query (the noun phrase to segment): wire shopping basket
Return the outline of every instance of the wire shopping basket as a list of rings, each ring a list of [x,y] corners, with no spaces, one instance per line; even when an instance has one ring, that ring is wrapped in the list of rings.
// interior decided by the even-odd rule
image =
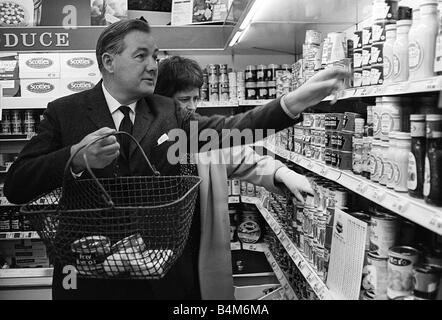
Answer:
[[[81,149],[71,156],[66,165],[64,174],[63,187],[52,191],[23,206],[20,211],[27,216],[45,244],[54,262],[64,266],[68,265],[76,267],[78,277],[98,279],[160,279],[166,274],[181,255],[188,238],[201,177],[195,176],[161,176],[152,165],[136,139],[124,132],[116,132],[129,136],[136,144],[154,175],[107,178],[97,178],[92,171],[85,153],[83,155],[88,172],[92,178],[84,179],[67,179],[72,161]],[[86,149],[100,140],[110,136],[111,134],[97,139],[85,146]]]

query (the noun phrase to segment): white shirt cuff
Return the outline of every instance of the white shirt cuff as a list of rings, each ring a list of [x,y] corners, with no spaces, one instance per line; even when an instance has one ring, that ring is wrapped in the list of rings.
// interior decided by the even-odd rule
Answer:
[[[298,114],[294,115],[287,107],[284,100],[285,95],[283,95],[280,100],[280,102],[281,106],[284,111],[291,119],[295,120],[299,118],[300,116],[300,114]]]
[[[71,173],[74,179],[80,178],[82,175],[84,171],[81,171],[81,172],[77,174],[73,172],[72,168],[70,168]]]

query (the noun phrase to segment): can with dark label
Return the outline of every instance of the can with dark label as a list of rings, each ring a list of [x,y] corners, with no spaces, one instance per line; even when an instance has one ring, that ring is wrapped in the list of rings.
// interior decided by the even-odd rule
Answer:
[[[245,96],[246,100],[257,100],[258,95],[257,90],[257,86],[256,82],[247,82],[246,85],[246,94]]]
[[[413,280],[414,288],[413,292],[414,296],[420,299],[431,300],[436,300],[440,284],[442,273],[442,268],[432,265],[424,264],[416,266],[413,270]]]
[[[339,132],[337,135],[336,145],[337,149],[341,150],[342,151],[352,151],[352,142],[353,134],[351,133],[343,132]]]
[[[109,238],[102,236],[92,236],[88,237],[82,238],[72,243],[71,247],[71,251],[76,254],[76,267],[79,274],[87,276],[101,275],[104,274],[104,270],[103,263],[108,255],[111,253],[110,241]]]
[[[384,65],[382,64],[371,65],[371,85],[382,85],[384,82]]]
[[[246,65],[245,76],[245,80],[246,84],[248,82],[256,83],[257,79],[257,70],[255,65],[248,65],[247,67]]]
[[[356,31],[355,30],[353,39],[354,47],[355,50],[360,49],[362,48],[363,32],[362,30],[358,30],[360,31]]]
[[[388,280],[387,295],[390,300],[402,296],[410,295],[413,290],[413,268],[418,263],[419,257],[419,251],[411,247],[400,246],[390,248],[388,255]]]
[[[268,99],[269,97],[268,89],[267,85],[268,84],[264,81],[260,82],[257,82],[257,91],[258,95],[257,98],[260,99]]]
[[[267,66],[263,65],[258,65],[257,68],[256,72],[256,76],[257,82],[267,81],[266,80]]]
[[[374,43],[371,48],[371,63],[369,64],[373,65],[382,64],[384,60],[383,59],[383,53],[384,43]]]

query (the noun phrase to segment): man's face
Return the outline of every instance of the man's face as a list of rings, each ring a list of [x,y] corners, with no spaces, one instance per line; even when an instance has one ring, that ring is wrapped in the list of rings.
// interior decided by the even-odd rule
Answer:
[[[199,88],[195,88],[191,89],[177,92],[173,95],[173,98],[178,101],[178,102],[181,107],[193,112],[195,111],[197,107],[200,100],[200,93]]]
[[[114,55],[113,64],[113,79],[115,83],[122,91],[127,92],[128,97],[136,99],[153,94],[156,83],[158,70],[157,59],[158,49],[152,36],[147,33],[139,31],[133,31],[126,35],[124,39],[124,51],[119,54]]]

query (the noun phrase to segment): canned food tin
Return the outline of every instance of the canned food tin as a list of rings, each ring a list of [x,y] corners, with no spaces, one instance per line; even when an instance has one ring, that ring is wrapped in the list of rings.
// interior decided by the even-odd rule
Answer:
[[[247,82],[246,85],[246,100],[256,100],[258,96],[257,89],[257,84],[254,82]]]
[[[305,42],[306,44],[321,45],[322,37],[322,33],[318,31],[312,30],[307,30],[306,33],[306,37]]]
[[[353,134],[351,133],[343,132],[339,132],[337,135],[336,145],[337,149],[338,149],[342,151],[352,151],[353,146],[352,145]]]
[[[341,131],[343,127],[343,120],[344,114],[340,113],[330,113],[325,115],[325,129],[328,130],[334,130]]]
[[[23,134],[23,131],[21,121],[13,121],[11,125],[12,131],[11,129],[12,134]]]
[[[243,222],[239,224],[237,231],[238,238],[239,238],[241,242],[246,243],[257,243],[261,237],[261,229],[258,221],[249,219],[251,220],[249,220],[243,221]]]
[[[324,156],[325,164],[329,166],[332,166],[332,156],[333,150],[329,148],[326,148],[325,151]]]
[[[104,273],[103,263],[108,255],[111,253],[110,240],[109,238],[102,236],[91,236],[89,237],[82,238],[76,241],[71,244],[71,251],[76,254],[76,268],[79,274],[88,276],[99,275]]]
[[[268,94],[268,99],[275,99],[276,97],[276,81],[269,81],[267,82]]]
[[[362,45],[363,31],[361,30],[357,31],[355,31],[354,34],[353,40],[355,51],[358,49],[362,49]]]
[[[361,87],[362,85],[362,68],[358,68],[360,69],[354,69],[353,78],[353,86],[356,87]]]
[[[257,68],[257,82],[267,81],[266,80],[267,66],[263,65],[258,65]]]
[[[378,64],[376,65],[372,65],[371,68],[371,85],[382,85],[384,82],[384,65],[382,64]]]
[[[371,57],[370,64],[373,65],[382,64],[384,61],[384,57],[383,52],[384,44],[382,43],[374,43],[371,47]]]
[[[9,121],[3,120],[5,121],[1,121],[1,134],[10,134],[12,133],[11,126],[11,122]]]
[[[338,167],[338,163],[340,155],[339,156],[340,152],[340,151],[333,149],[331,155],[331,166],[334,167]]]
[[[332,131],[330,137],[331,143],[331,147],[335,149],[337,149],[338,143],[338,138],[339,132],[337,131]]]
[[[385,214],[378,214],[371,217],[370,224],[370,251],[384,258],[388,257],[388,253],[390,248],[396,245],[397,240],[399,235],[400,223],[396,217]]]
[[[390,300],[401,296],[411,295],[413,288],[413,268],[418,263],[419,255],[419,251],[411,247],[400,246],[390,248],[388,255],[388,280],[387,295]]]
[[[384,43],[386,40],[386,27],[387,25],[392,23],[391,21],[385,20],[376,20],[372,27],[372,42],[375,43],[380,42]]]
[[[264,81],[257,83],[257,98],[260,99],[268,99],[269,97],[267,85],[268,84]]]
[[[280,66],[276,64],[271,64],[269,65],[268,65],[266,74],[266,81],[276,81],[276,71],[280,69]]]
[[[371,66],[367,66],[369,67],[363,67],[362,72],[362,86],[370,86],[371,84]]]
[[[373,253],[368,253],[367,258],[367,264],[363,270],[363,276],[362,287],[363,287],[365,296],[370,300],[385,300],[386,298],[388,282],[388,258],[380,257]]]
[[[372,45],[372,27],[364,27],[362,31],[362,46]]]
[[[413,270],[413,280],[414,288],[413,293],[416,297],[420,299],[431,300],[436,300],[440,284],[442,273],[442,268],[426,264],[422,264],[417,266]]]
[[[143,239],[140,234],[135,234],[121,240],[114,244],[111,248],[113,253],[131,253],[142,252],[146,250],[146,246]]]
[[[255,83],[257,80],[257,70],[255,65],[249,65],[246,67],[245,76],[245,82],[250,82]]]
[[[371,58],[371,45],[366,45],[368,46],[364,46],[362,50],[362,67],[365,67],[370,66]]]
[[[361,49],[357,49],[354,51],[353,62],[353,67],[356,69],[362,68],[363,51],[362,48]]]
[[[355,127],[356,119],[362,119],[362,115],[358,113],[350,112],[345,112],[343,116],[342,131],[353,133],[355,132]]]

